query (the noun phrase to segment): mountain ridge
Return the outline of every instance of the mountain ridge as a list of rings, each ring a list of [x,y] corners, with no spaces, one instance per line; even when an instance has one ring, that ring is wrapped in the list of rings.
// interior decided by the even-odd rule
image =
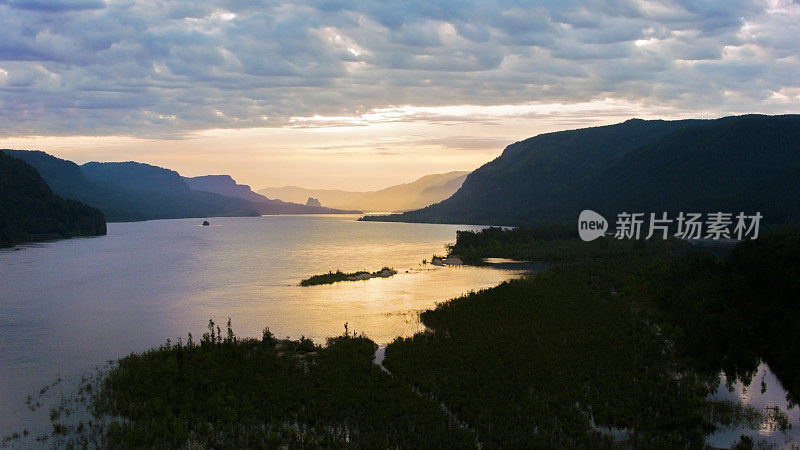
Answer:
[[[266,199],[260,202],[254,202],[239,198],[228,197],[217,193],[191,189],[180,175],[172,170],[137,162],[92,162],[79,166],[73,162],[53,156],[41,151],[17,150],[2,150],[7,154],[25,161],[37,169],[53,191],[64,198],[76,200],[97,207],[103,211],[108,221],[131,221],[176,218],[227,216],[257,216],[267,214],[313,214],[354,213],[359,211],[344,211],[327,208],[316,208],[298,204]]]
[[[239,184],[229,175],[224,174],[218,175],[207,175],[192,177],[183,177],[183,179],[192,190],[212,192],[229,197],[258,202],[271,200],[266,197],[256,193],[251,190],[250,186]]]
[[[472,172],[457,192],[442,202],[404,214],[364,218],[370,220],[501,225],[524,225],[574,221],[582,209],[591,209],[608,215],[644,208],[641,212],[657,212],[696,208],[715,211],[725,208],[752,210],[763,209],[768,221],[781,223],[800,219],[800,212],[791,197],[800,195],[800,115],[743,115],[711,119],[690,119],[674,121],[632,119],[618,124],[541,134],[509,145],[499,157]]]

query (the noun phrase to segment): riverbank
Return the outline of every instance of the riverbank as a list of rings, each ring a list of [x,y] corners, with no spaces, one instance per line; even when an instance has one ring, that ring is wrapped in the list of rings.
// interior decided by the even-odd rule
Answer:
[[[484,258],[504,258],[520,261],[534,261],[552,263],[568,263],[596,259],[672,255],[676,250],[688,247],[689,243],[673,239],[651,239],[645,240],[617,239],[608,235],[589,242],[580,240],[575,225],[554,224],[550,225],[513,228],[503,227],[491,227],[478,230],[461,230],[456,232],[456,242],[448,247],[448,258],[458,258],[472,265],[481,265]]]

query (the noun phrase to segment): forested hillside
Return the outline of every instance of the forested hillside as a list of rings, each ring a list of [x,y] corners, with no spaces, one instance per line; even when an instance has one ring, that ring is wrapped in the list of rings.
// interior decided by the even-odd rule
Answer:
[[[766,223],[786,223],[800,219],[800,211],[796,200],[800,195],[800,115],[773,116],[747,115],[713,120],[651,121],[631,120],[615,125],[544,134],[508,146],[501,156],[470,174],[460,189],[449,199],[429,207],[403,214],[367,219],[373,220],[514,225],[574,221],[582,209],[591,209],[612,217],[622,211],[649,212],[676,211],[714,212],[761,211]]]
[[[37,239],[59,237],[102,235],[106,234],[106,226],[105,219],[101,211],[73,200],[64,200],[53,193],[35,169],[23,161],[0,152],[0,247]]]
[[[266,199],[260,203],[199,190],[192,190],[177,172],[164,168],[136,162],[102,163],[89,163],[79,166],[73,162],[55,157],[40,151],[3,150],[10,155],[24,160],[40,171],[42,177],[55,193],[65,198],[77,200],[96,207],[103,211],[109,221],[130,221],[173,218],[224,216],[256,216],[264,214],[327,213],[336,213],[340,211]]]

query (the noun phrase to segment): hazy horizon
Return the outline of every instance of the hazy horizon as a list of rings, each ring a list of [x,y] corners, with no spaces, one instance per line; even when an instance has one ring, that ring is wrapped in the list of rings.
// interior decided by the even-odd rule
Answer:
[[[31,136],[7,138],[0,137],[0,147],[18,150],[37,150],[80,164],[91,162],[116,162],[135,161],[174,170],[184,177],[194,177],[206,175],[229,175],[239,184],[249,185],[254,192],[267,188],[286,187],[299,187],[311,190],[337,190],[357,192],[377,191],[388,187],[412,182],[424,176],[464,171],[471,172],[499,156],[507,145],[543,133],[614,124],[635,118],[673,120],[689,118],[714,119],[723,116],[697,116],[691,115],[670,117],[641,115],[626,117],[609,116],[609,120],[585,119],[586,123],[576,122],[570,126],[557,123],[529,134],[511,138],[496,148],[485,150],[472,150],[476,162],[470,167],[460,161],[454,162],[458,167],[449,168],[447,159],[440,165],[434,161],[421,170],[418,159],[406,159],[406,164],[401,163],[383,167],[386,163],[375,163],[379,170],[375,173],[375,167],[365,168],[355,173],[348,172],[344,178],[340,169],[326,168],[312,174],[295,164],[286,164],[297,169],[290,172],[280,171],[279,175],[272,178],[261,176],[259,169],[231,161],[220,147],[222,140],[228,142],[238,137],[234,135],[239,132],[245,135],[253,134],[254,130],[216,130],[228,134],[228,138],[218,137],[192,138],[177,140],[144,140],[127,136]],[[182,153],[187,145],[201,143],[206,159],[188,158]],[[464,140],[474,140],[481,143],[480,138],[472,137],[454,136],[441,138],[440,146],[450,139],[455,145]],[[337,152],[320,156],[320,163],[336,166]],[[431,155],[416,154],[421,158],[429,159]],[[331,132],[339,132],[342,127],[336,126]],[[350,158],[342,162],[346,165],[353,163]],[[253,150],[251,156],[258,156],[258,150]],[[244,140],[246,135],[237,138]]]

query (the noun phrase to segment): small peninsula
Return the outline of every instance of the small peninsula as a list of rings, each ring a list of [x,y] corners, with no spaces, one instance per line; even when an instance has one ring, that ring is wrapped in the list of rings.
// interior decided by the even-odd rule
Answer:
[[[395,275],[397,271],[388,267],[383,267],[381,270],[371,273],[367,271],[359,271],[350,273],[346,273],[339,270],[325,274],[315,275],[300,282],[300,286],[309,286],[325,284],[330,284],[342,281],[356,281],[365,280],[378,277],[383,278],[387,278]]]

